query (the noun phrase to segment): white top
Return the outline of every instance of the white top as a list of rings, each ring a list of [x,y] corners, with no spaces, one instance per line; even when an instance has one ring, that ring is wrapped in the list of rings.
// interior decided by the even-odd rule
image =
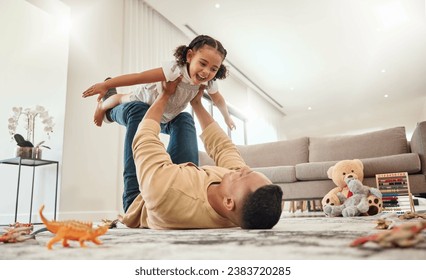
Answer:
[[[175,61],[170,61],[162,63],[162,68],[167,81],[172,81],[181,75],[183,76],[182,80],[178,85],[174,94],[170,98],[164,112],[161,122],[166,123],[170,121],[186,108],[190,101],[195,97],[198,92],[200,85],[193,85],[186,67],[181,67],[177,65]],[[150,105],[152,105],[159,94],[162,90],[162,85],[161,81],[156,83],[139,85],[136,89],[130,93],[130,101],[141,101]],[[201,83],[207,86],[206,89],[209,94],[213,94],[218,92],[218,87],[217,82],[212,80],[212,81]]]

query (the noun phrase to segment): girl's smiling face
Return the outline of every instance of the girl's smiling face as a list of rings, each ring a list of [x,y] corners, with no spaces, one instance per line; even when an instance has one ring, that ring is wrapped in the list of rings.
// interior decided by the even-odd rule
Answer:
[[[212,80],[215,76],[221,65],[223,60],[223,56],[215,48],[205,45],[196,51],[192,50],[188,50],[186,59],[189,64],[188,72],[190,77],[192,81],[195,85],[199,85],[205,82]]]

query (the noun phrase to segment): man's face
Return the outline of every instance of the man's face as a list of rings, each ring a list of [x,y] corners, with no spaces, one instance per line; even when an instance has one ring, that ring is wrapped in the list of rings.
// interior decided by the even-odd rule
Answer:
[[[252,170],[247,166],[237,171],[233,171],[226,174],[223,178],[222,183],[226,189],[226,193],[234,199],[235,203],[237,209],[241,210],[243,202],[244,202],[246,197],[251,193],[255,191],[262,186],[272,184],[272,183],[266,176],[261,173]]]

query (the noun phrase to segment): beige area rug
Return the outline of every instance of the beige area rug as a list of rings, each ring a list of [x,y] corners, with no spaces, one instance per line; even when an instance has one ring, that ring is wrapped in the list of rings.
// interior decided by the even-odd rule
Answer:
[[[360,247],[350,247],[349,244],[358,237],[379,232],[376,228],[376,220],[380,217],[329,218],[322,216],[308,216],[287,214],[283,216],[277,225],[271,230],[243,230],[238,228],[224,229],[194,230],[165,230],[131,229],[119,224],[117,228],[110,229],[106,234],[100,237],[104,244],[98,246],[88,241],[88,248],[80,248],[78,242],[70,241],[70,247],[64,249],[60,243],[56,243],[51,251],[46,248],[46,244],[54,235],[49,232],[44,232],[37,235],[35,239],[19,243],[10,244],[0,243],[0,259],[7,260],[138,260],[276,260],[426,260],[426,240],[410,248],[383,248],[374,243],[368,243]],[[426,237],[425,230],[420,236]],[[37,225],[35,230],[43,226]]]

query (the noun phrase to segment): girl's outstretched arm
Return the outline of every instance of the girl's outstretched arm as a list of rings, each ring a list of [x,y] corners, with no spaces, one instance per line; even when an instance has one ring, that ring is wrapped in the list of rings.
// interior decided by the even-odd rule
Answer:
[[[82,97],[86,98],[87,97],[98,94],[98,103],[106,93],[108,89],[116,87],[130,86],[140,84],[152,83],[166,80],[164,73],[161,67],[149,70],[138,73],[127,74],[115,77],[99,83],[93,85],[83,92]]]
[[[236,128],[235,124],[230,115],[224,98],[223,97],[220,93],[221,92],[217,92],[213,94],[209,94],[209,95],[216,106],[217,106],[221,113],[224,118],[225,122],[230,129],[232,130]]]

